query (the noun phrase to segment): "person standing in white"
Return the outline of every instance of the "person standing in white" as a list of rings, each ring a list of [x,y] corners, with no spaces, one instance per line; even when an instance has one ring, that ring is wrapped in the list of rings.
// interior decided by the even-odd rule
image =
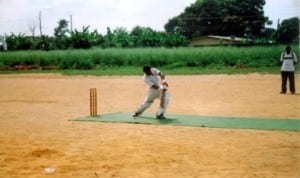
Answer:
[[[287,79],[289,79],[289,87],[291,94],[295,94],[295,68],[294,64],[298,63],[297,62],[297,59],[296,54],[292,51],[290,46],[287,46],[285,50],[286,51],[281,54],[280,62],[282,63],[281,70],[282,85],[281,86],[281,94],[285,94],[287,89],[286,84],[287,86]]]
[[[169,101],[169,93],[167,92],[168,88],[168,85],[165,79],[165,75],[156,68],[153,68],[149,66],[144,66],[143,69],[144,74],[143,77],[144,82],[148,85],[148,88],[147,95],[144,101],[136,110],[132,116],[135,118],[142,114],[145,110],[149,108],[155,99],[160,99],[160,105],[156,114],[156,118],[159,119],[165,119],[165,118],[164,114],[167,108]],[[159,77],[161,78],[159,80],[158,76]]]

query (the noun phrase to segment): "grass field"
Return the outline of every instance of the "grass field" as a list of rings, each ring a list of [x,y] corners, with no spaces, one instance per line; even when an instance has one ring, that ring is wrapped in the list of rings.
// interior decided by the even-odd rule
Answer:
[[[172,74],[196,74],[219,73],[244,73],[255,72],[272,73],[277,72],[280,65],[279,61],[280,53],[284,50],[285,46],[280,45],[276,46],[268,46],[236,47],[229,46],[217,47],[181,48],[149,48],[119,49],[115,48],[103,49],[97,48],[86,50],[45,51],[26,51],[4,52],[0,53],[0,65],[1,73],[9,73],[8,70],[20,70],[24,72],[23,68],[27,69],[31,67],[39,72],[50,72],[48,70],[70,74],[78,73],[81,74],[104,75],[115,75],[113,74],[123,75],[132,74],[130,75],[140,74],[138,69],[144,65],[156,66],[162,68]],[[298,55],[300,49],[296,46],[291,46]],[[74,72],[73,70],[82,70]]]
[[[66,75],[83,75],[106,76],[116,76],[120,75],[124,76],[135,75],[142,75],[142,66],[125,66],[123,67],[108,67],[100,69],[82,70],[67,69],[63,70],[39,70],[41,69],[33,70],[0,70],[0,74],[16,74],[37,73],[56,73]],[[183,67],[174,69],[170,69],[163,67],[159,67],[159,69],[168,75],[196,75],[219,74],[247,74],[251,73],[270,74],[279,74],[280,70],[280,67],[272,67],[250,68],[240,68],[226,67],[222,68],[212,67]],[[299,70],[299,65],[297,65],[295,70]]]

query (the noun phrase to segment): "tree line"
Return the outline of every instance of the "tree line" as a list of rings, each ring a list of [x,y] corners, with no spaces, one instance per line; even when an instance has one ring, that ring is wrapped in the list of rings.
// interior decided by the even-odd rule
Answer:
[[[43,35],[38,37],[29,37],[24,34],[14,34],[6,35],[6,41],[9,50],[16,50],[39,49],[45,50],[66,49],[87,49],[95,46],[105,48],[113,47],[118,48],[157,47],[172,47],[187,46],[189,39],[208,35],[233,36],[245,38],[249,42],[267,43],[271,41],[278,43],[295,43],[299,42],[299,18],[297,17],[283,20],[279,25],[277,29],[268,28],[264,27],[273,23],[264,15],[263,7],[265,4],[265,0],[221,0],[196,0],[196,2],[187,7],[182,13],[177,16],[170,19],[165,25],[165,31],[156,31],[148,27],[136,26],[130,31],[122,27],[117,28],[113,30],[108,27],[105,36],[96,31],[98,30],[90,31],[89,26],[83,26],[81,30],[77,29],[70,31],[68,21],[64,19],[58,20],[58,25],[54,30],[54,36]]]
[[[165,32],[159,32],[154,30],[149,27],[144,27],[136,26],[130,33],[124,28],[120,27],[113,30],[107,27],[107,32],[105,36],[97,32],[97,30],[91,31],[89,30],[89,26],[83,26],[81,30],[68,31],[66,20],[59,20],[59,26],[55,30],[54,37],[43,35],[40,37],[29,37],[22,34],[17,34],[19,35],[12,34],[6,37],[7,46],[9,50],[13,50],[40,49],[44,50],[67,49],[87,49],[95,46],[105,48],[115,47],[118,48],[126,48],[149,47],[173,47],[186,46],[187,44],[186,38],[184,36],[177,34],[169,34]]]
[[[272,25],[273,21],[270,21],[268,17],[264,16],[264,12],[263,8],[265,4],[265,0],[221,0],[196,0],[196,2],[187,7],[182,13],[177,16],[170,19],[165,25],[166,32],[171,33],[177,33],[182,35],[189,39],[209,35],[230,36],[234,36],[254,40],[259,39],[262,41],[269,41],[271,40],[280,43],[295,43],[299,42],[299,19],[298,17],[286,19],[279,24],[277,30],[270,28],[266,28],[266,25]]]

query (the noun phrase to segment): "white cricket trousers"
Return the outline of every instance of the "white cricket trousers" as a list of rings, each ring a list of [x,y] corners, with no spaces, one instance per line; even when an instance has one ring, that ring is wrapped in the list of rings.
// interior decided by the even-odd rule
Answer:
[[[149,88],[147,92],[147,95],[143,103],[137,108],[136,113],[140,114],[142,113],[151,106],[155,99],[160,99],[160,98],[162,91],[158,89]],[[169,93],[167,90],[165,96],[164,100],[164,104],[163,107],[159,106],[158,110],[156,114],[156,115],[160,115],[165,113],[166,110],[169,102]]]

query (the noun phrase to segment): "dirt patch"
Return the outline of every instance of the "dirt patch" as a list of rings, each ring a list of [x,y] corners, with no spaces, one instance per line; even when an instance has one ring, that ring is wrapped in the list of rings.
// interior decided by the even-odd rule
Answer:
[[[69,120],[89,114],[89,88],[97,87],[98,91],[98,109],[100,113],[123,112],[133,112],[144,99],[146,87],[140,76],[128,77],[63,76],[55,74],[26,74],[22,75],[0,75],[0,177],[49,177],[49,173],[44,172],[45,167],[55,168],[55,172],[51,173],[51,177],[200,177],[263,177],[267,178],[300,177],[300,132],[265,131],[230,129],[217,129],[196,127],[161,126],[145,125],[75,122]],[[171,98],[169,107],[167,112],[173,114],[186,114],[216,116],[235,116],[244,117],[300,119],[300,95],[280,95],[280,75],[268,75],[250,74],[248,75],[214,75],[192,76],[167,76],[170,87]],[[155,113],[159,102],[155,102],[147,112]],[[300,83],[300,79],[297,75],[295,84]]]

